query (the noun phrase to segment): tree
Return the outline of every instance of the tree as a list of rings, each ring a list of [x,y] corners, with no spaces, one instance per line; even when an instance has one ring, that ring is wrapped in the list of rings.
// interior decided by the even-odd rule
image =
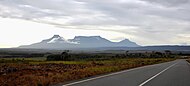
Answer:
[[[126,51],[125,54],[127,56],[128,56],[128,52],[130,51]]]
[[[172,54],[171,53],[171,51],[169,50],[165,50],[165,53],[168,55]]]
[[[70,60],[69,57],[70,57],[68,53],[68,51],[65,51],[60,54],[52,54],[47,56],[47,60],[50,61],[66,61]]]
[[[170,57],[171,53],[171,51],[169,50],[165,50],[165,53],[167,57]]]
[[[69,60],[69,56],[68,52],[62,52],[61,57],[61,59],[65,61]]]

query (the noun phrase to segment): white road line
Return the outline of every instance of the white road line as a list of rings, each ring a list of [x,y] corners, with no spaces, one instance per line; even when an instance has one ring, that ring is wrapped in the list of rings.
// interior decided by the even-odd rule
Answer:
[[[93,80],[102,78],[106,77],[120,74],[125,72],[132,71],[138,69],[147,67],[148,66],[144,66],[142,67],[136,68],[122,71],[109,74],[97,77],[84,80],[80,81],[67,84],[61,86],[71,86],[72,85],[81,83]],[[152,66],[151,64],[150,66]]]
[[[187,60],[186,62],[190,65],[190,64]]]
[[[153,79],[158,76],[162,73],[164,72],[178,63],[179,62],[175,63],[172,65],[171,65],[165,69],[155,75],[147,80],[140,84],[139,86],[143,86],[144,85]]]
[[[94,80],[106,77],[116,75],[127,72],[135,70],[144,68],[152,66],[160,65],[161,64],[156,64],[154,65],[150,65],[136,68],[125,70],[118,72],[113,73],[105,75],[92,78],[88,79],[75,82],[71,83],[69,83],[61,86],[69,86],[81,83]]]

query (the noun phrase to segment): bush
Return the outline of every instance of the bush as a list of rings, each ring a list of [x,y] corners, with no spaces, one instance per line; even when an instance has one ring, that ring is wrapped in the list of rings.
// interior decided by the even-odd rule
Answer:
[[[63,52],[60,56],[60,54],[56,54],[47,56],[47,61],[68,61],[69,59],[69,54],[67,52]]]

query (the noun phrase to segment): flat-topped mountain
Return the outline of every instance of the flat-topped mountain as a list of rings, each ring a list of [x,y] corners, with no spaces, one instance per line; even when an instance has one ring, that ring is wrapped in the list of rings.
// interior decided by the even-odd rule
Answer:
[[[42,40],[41,42],[32,44],[30,45],[19,46],[19,48],[37,48],[42,49],[40,48],[51,49],[66,49],[83,48],[91,48],[108,47],[139,47],[139,45],[134,42],[131,41],[127,39],[123,40],[119,42],[112,42],[106,39],[99,36],[75,36],[74,39],[69,39],[67,40],[62,37],[58,35],[54,35],[54,36],[48,39]]]

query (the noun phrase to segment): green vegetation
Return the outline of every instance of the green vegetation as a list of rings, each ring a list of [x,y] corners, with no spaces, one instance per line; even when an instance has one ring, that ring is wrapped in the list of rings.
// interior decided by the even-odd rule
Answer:
[[[142,53],[129,53],[129,51],[125,51],[125,53],[114,53],[116,54],[112,53],[90,53],[92,54],[86,53],[79,53],[77,54],[69,53],[69,51],[65,52],[67,51],[65,51],[60,54],[53,54],[47,55],[47,61],[100,61],[107,60],[118,59],[133,58],[175,58],[180,56],[178,54],[174,54],[170,51],[168,50],[166,50],[163,52],[154,51]]]
[[[52,55],[48,55],[47,57],[47,61],[66,61],[70,60],[69,57],[70,57],[68,53],[69,52],[62,52],[62,54],[58,55],[60,54]]]
[[[48,58],[44,57],[40,57],[30,58],[23,58],[19,57],[21,58],[0,58],[0,61],[7,60],[5,61],[9,61],[14,60],[12,61],[17,60],[20,61],[18,60],[31,61],[44,61]]]

